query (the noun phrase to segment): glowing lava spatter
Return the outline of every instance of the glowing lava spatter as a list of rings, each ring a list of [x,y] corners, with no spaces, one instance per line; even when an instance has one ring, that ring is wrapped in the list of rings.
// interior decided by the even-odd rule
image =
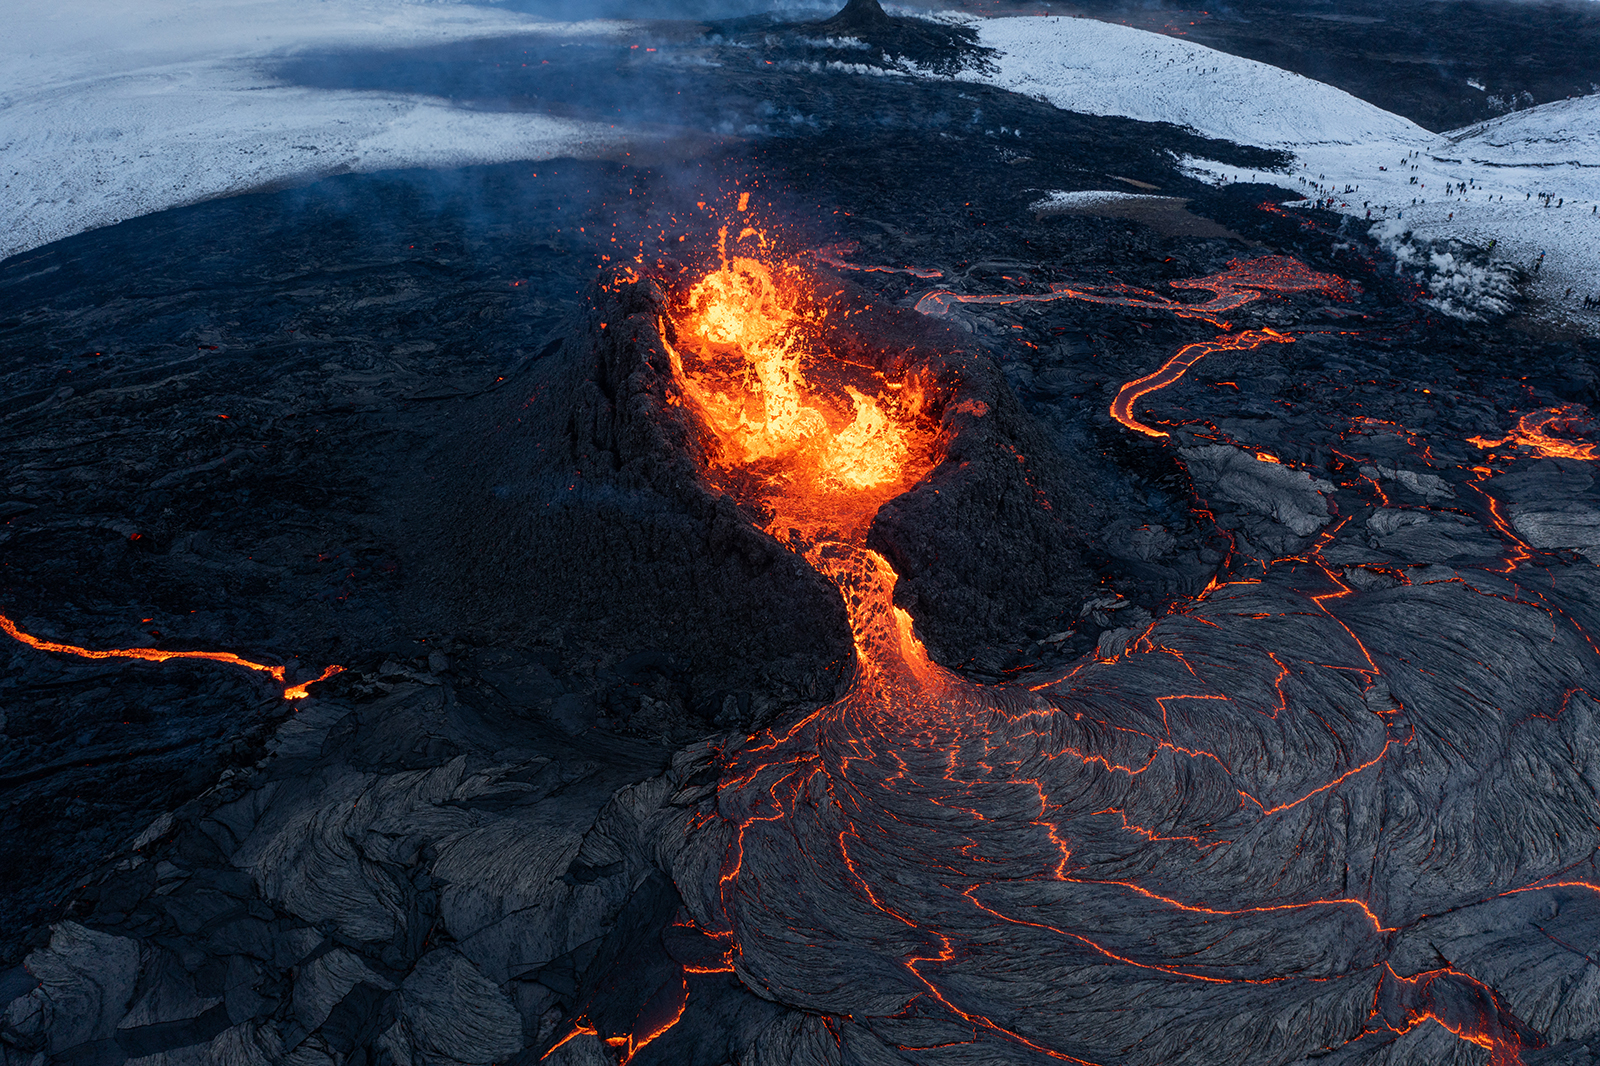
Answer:
[[[42,639],[21,631],[10,618],[0,614],[0,631],[37,650],[95,660],[124,659],[159,663],[175,660],[201,660],[241,667],[266,674],[282,685],[286,678],[285,666],[258,663],[227,652],[173,651],[152,648],[92,649]],[[282,697],[288,701],[307,698],[311,686],[343,671],[343,667],[331,664],[315,679],[286,687]]]
[[[803,299],[803,281],[793,266],[774,268],[756,257],[727,255],[727,227],[721,229],[721,264],[688,289],[674,318],[679,343],[670,353],[686,398],[716,444],[711,480],[722,484],[754,469],[769,481],[761,500],[781,509],[768,530],[786,540],[792,528],[808,540],[856,527],[885,501],[903,491],[932,465],[928,453],[935,429],[923,415],[924,391],[917,382],[886,382],[874,374],[832,363],[813,351],[811,336],[828,311]]]

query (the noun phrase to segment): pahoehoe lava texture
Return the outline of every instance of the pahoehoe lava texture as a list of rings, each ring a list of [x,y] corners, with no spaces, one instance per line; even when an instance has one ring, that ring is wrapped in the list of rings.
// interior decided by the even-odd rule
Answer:
[[[1337,1049],[1341,1058],[1387,1053],[1404,1062],[1470,1052],[1421,1016],[1518,1049],[1594,1035],[1593,963],[1559,944],[1591,944],[1600,930],[1595,787],[1600,764],[1584,749],[1595,728],[1593,651],[1577,625],[1592,628],[1598,584],[1590,565],[1561,568],[1536,592],[1482,566],[1441,567],[1400,588],[1349,594],[1332,574],[1355,545],[1335,538],[1317,555],[1278,562],[1263,579],[1223,586],[1192,607],[1161,620],[1116,661],[1087,664],[1058,682],[959,692],[929,708],[840,706],[735,756],[720,794],[687,819],[708,823],[686,843],[674,869],[697,922],[734,931],[738,973],[778,1000],[838,1017],[845,1048],[827,1061],[1048,1061],[1059,1053],[1096,1062],[1282,1062]],[[1483,627],[1497,634],[1494,663],[1480,664],[1464,638]]]

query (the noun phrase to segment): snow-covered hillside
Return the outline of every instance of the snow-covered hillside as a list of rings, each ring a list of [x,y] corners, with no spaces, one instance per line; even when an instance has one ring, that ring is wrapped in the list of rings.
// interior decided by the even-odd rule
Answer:
[[[1513,113],[1445,134],[1447,139],[1472,161],[1492,165],[1553,166],[1572,165],[1600,167],[1600,96],[1588,96],[1555,102]]]
[[[9,0],[0,52],[0,258],[97,226],[226,193],[335,172],[592,155],[614,150],[624,136],[610,126],[537,115],[467,111],[435,98],[388,93],[321,91],[274,84],[259,68],[267,59],[312,49],[395,47],[534,32],[575,38],[615,35],[623,23],[551,24],[491,7],[393,0],[41,0]]]
[[[1036,96],[1064,109],[1185,125],[1207,136],[1292,151],[1297,161],[1286,182],[1334,208],[1374,222],[1381,237],[1412,260],[1433,264],[1430,244],[1456,239],[1495,247],[1496,255],[1529,270],[1539,265],[1535,288],[1553,314],[1600,326],[1600,317],[1582,308],[1582,297],[1600,290],[1600,95],[1559,101],[1440,136],[1323,83],[1173,37],[1087,19],[1060,16],[976,20],[980,42],[998,52],[989,70],[970,70],[960,77]],[[1265,177],[1206,160],[1189,160],[1193,173],[1221,182]],[[1451,313],[1472,313],[1459,298],[1463,276],[1438,279],[1440,308]],[[1456,261],[1439,258],[1449,273]]]
[[[625,23],[555,24],[484,4],[392,0],[9,0],[0,51],[0,257],[117,220],[215,196],[329,173],[616,153],[636,137],[629,130],[548,115],[470,110],[440,98],[384,92],[331,91],[281,84],[264,72],[274,61],[297,53],[384,48],[533,34],[570,41],[604,39],[635,30]],[[1440,136],[1326,84],[1177,38],[1096,21],[1052,16],[972,21],[995,62],[960,76],[1033,95],[1064,109],[1185,125],[1207,136],[1291,150],[1298,162],[1283,183],[1379,225],[1392,247],[1408,244],[1413,261],[1434,261],[1429,243],[1451,238],[1497,244],[1495,252],[1529,269],[1545,254],[1537,285],[1551,308],[1581,312],[1581,297],[1600,288],[1600,96],[1553,103]],[[1192,172],[1219,182],[1264,177],[1198,158]]]
[[[1043,99],[1060,108],[1092,114],[1121,116],[1188,126],[1211,136],[1248,144],[1315,143],[1353,144],[1381,140],[1428,138],[1428,132],[1408,120],[1364,102],[1339,89],[1290,72],[1165,35],[1087,19],[1064,17],[989,19],[976,24],[981,43],[1000,52],[995,72],[973,72],[965,76]]]

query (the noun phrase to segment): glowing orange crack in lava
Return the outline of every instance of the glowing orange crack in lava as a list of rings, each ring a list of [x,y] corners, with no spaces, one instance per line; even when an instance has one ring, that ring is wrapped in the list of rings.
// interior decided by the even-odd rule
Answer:
[[[897,274],[904,274],[923,279],[941,278],[944,274],[938,270],[912,267],[894,267],[883,265],[856,264],[847,258],[856,251],[856,245],[852,242],[844,242],[817,248],[812,253],[819,261],[837,269],[869,273],[873,272]]]
[[[236,666],[267,674],[280,684],[285,683],[286,667],[259,663],[225,652],[178,651],[144,648],[97,650],[42,639],[21,631],[10,618],[0,614],[0,629],[13,638],[37,650],[95,660],[124,659],[161,663],[171,660],[204,660]],[[285,687],[283,699],[297,700],[308,697],[310,686],[342,672],[343,666],[329,665],[317,678]]]
[[[1048,294],[960,294],[946,290],[933,291],[920,298],[915,310],[932,316],[944,316],[956,304],[1004,305],[1021,302],[1045,302],[1067,298],[1104,305],[1161,311],[1180,317],[1203,320],[1222,330],[1231,329],[1230,324],[1219,317],[1263,298],[1268,292],[1281,294],[1319,292],[1338,300],[1349,300],[1359,289],[1346,279],[1312,270],[1298,260],[1284,256],[1265,256],[1252,259],[1231,259],[1228,270],[1203,277],[1169,282],[1173,288],[1210,291],[1212,299],[1189,305],[1151,291],[1120,283],[1079,289],[1062,283],[1053,283]],[[1213,352],[1254,349],[1265,343],[1292,343],[1294,338],[1270,329],[1244,331],[1215,340],[1185,345],[1157,370],[1122,386],[1109,409],[1113,418],[1127,427],[1150,437],[1165,437],[1170,435],[1136,420],[1132,405],[1142,396],[1174,384],[1196,361]],[[1276,457],[1260,452],[1261,461],[1278,462]]]
[[[1206,290],[1213,294],[1210,300],[1189,305],[1144,289],[1120,283],[1080,288],[1061,283],[1052,283],[1048,294],[961,294],[942,289],[928,293],[919,300],[915,310],[927,315],[942,316],[957,304],[1002,305],[1023,302],[1045,302],[1068,298],[1097,304],[1161,311],[1208,322],[1223,330],[1231,327],[1219,317],[1263,298],[1266,292],[1287,293],[1321,292],[1338,300],[1348,300],[1357,289],[1346,279],[1312,270],[1298,260],[1284,256],[1264,256],[1256,259],[1232,259],[1226,271],[1198,278],[1168,282],[1173,288]]]

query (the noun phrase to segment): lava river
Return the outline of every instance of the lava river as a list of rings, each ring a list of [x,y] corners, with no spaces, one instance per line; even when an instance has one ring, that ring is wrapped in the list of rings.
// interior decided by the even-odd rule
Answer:
[[[980,686],[931,662],[893,598],[894,570],[864,545],[876,509],[938,463],[939,413],[925,384],[836,365],[809,346],[785,268],[724,254],[722,264],[677,301],[671,355],[684,398],[712,442],[703,474],[841,588],[859,657],[854,687],[839,701],[725,752],[716,794],[684,814],[670,867],[695,925],[726,945],[728,966],[761,995],[824,1017],[834,1041],[817,1062],[1288,1062],[1329,1053],[1358,1056],[1400,1040],[1439,1060],[1507,1063],[1583,1024],[1560,966],[1533,978],[1477,968],[1464,924],[1482,932],[1510,922],[1515,938],[1600,904],[1594,788],[1600,769],[1579,739],[1593,727],[1596,648],[1586,631],[1600,592],[1588,568],[1429,567],[1376,589],[1355,590],[1346,575],[1361,541],[1348,517],[1333,521],[1302,550],[1212,588],[1152,623],[1121,652],[1024,685]],[[1218,296],[1194,314],[1210,317],[1256,298],[1248,284],[1207,284]]]

